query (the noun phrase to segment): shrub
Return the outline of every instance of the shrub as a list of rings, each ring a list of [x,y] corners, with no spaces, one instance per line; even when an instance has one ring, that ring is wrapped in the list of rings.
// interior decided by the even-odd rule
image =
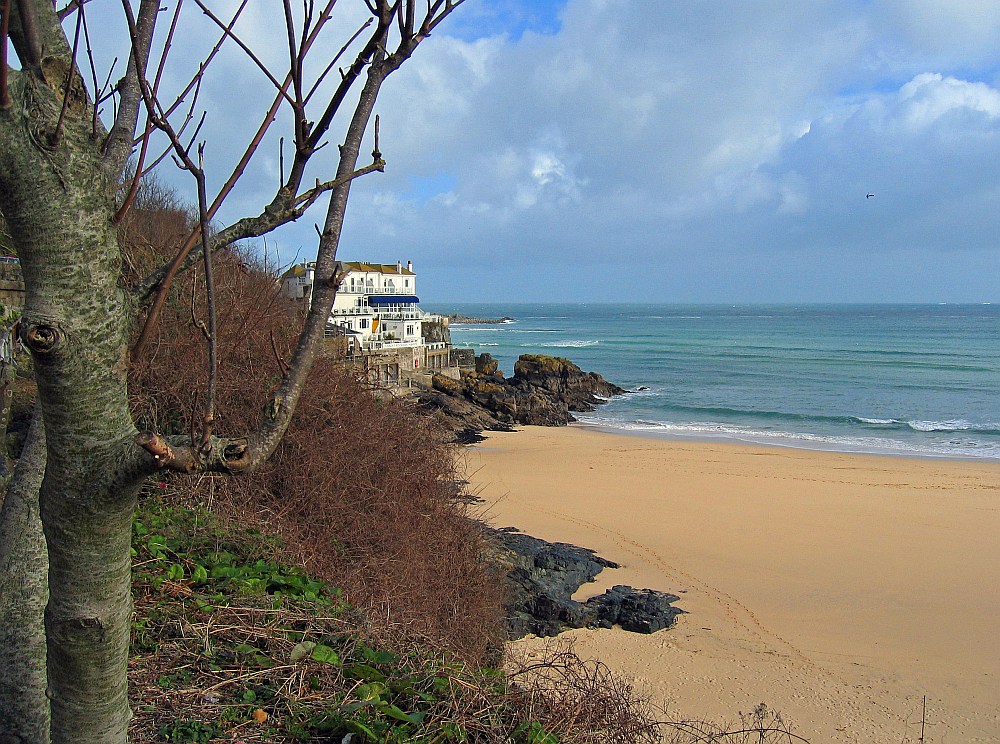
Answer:
[[[501,635],[501,588],[481,559],[481,535],[457,495],[454,453],[435,424],[407,402],[372,389],[352,369],[325,358],[317,360],[294,420],[277,453],[258,472],[242,477],[206,476],[173,479],[179,498],[207,504],[218,514],[283,535],[285,557],[308,567],[313,574],[342,588],[353,605],[367,610],[373,622],[391,635],[418,635],[474,661],[497,648]],[[218,254],[215,260],[219,376],[215,431],[233,433],[254,429],[290,352],[303,309],[281,295],[274,268],[245,249]],[[196,322],[206,317],[203,279],[196,269],[175,286],[146,357],[133,363],[130,382],[135,410],[150,428],[169,433],[194,432],[200,425],[200,409],[207,383],[207,348]],[[141,200],[122,230],[128,238],[128,263],[138,275],[171,250],[184,214],[168,196],[154,195]]]

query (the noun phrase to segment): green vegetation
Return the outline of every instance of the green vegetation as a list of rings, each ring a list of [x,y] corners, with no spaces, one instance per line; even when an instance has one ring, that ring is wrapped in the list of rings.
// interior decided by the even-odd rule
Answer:
[[[225,529],[220,520],[204,509],[170,506],[162,496],[148,495],[140,503],[133,529],[135,611],[130,674],[136,709],[131,736],[138,741],[192,742],[229,741],[338,741],[351,732],[359,742],[436,742],[501,741],[546,744],[558,741],[539,721],[524,720],[503,674],[489,668],[476,670],[446,654],[415,645],[406,651],[389,650],[376,639],[360,614],[342,600],[340,592],[294,568],[268,559],[281,542],[254,529]]]

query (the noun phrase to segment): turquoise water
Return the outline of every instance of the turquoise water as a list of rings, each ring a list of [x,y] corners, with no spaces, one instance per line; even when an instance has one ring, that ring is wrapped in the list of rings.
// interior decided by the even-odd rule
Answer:
[[[840,305],[772,306],[564,304],[462,304],[424,306],[427,310],[483,317],[512,316],[516,321],[505,325],[452,326],[453,343],[493,354],[509,376],[520,353],[542,353],[563,356],[635,392],[579,417],[583,423],[636,434],[704,439],[724,438],[753,443],[857,452],[1000,460],[1000,305]]]

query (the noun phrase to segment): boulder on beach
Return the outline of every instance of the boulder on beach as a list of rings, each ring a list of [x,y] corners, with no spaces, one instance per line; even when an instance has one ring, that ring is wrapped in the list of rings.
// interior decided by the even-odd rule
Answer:
[[[527,635],[552,636],[571,628],[618,626],[628,631],[648,634],[671,626],[683,611],[671,605],[680,598],[667,593],[618,585],[600,595],[581,602],[572,599],[572,594],[584,584],[592,582],[604,568],[618,568],[617,564],[601,557],[591,550],[564,543],[552,543],[524,534],[513,528],[486,529],[495,554],[491,557],[504,573],[507,587],[507,621],[509,637],[513,639]]]

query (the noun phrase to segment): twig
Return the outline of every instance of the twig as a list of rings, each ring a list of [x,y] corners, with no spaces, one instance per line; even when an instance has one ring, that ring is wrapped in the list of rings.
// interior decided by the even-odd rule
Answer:
[[[183,102],[187,95],[197,83],[200,72],[208,67],[220,50],[228,36],[225,30],[206,57],[199,65],[199,72],[194,76],[177,96],[172,104],[161,114],[165,117],[169,117]],[[231,29],[237,21],[249,0],[243,0],[235,12],[227,28]],[[155,127],[147,125],[146,129],[140,137],[148,136]],[[140,138],[136,138],[132,144],[138,144]],[[165,57],[161,59],[161,64],[165,64]]]
[[[199,219],[203,257],[206,280],[206,290],[208,313],[208,333],[209,367],[208,392],[200,449],[204,452],[210,447],[214,420],[218,365],[217,350],[215,293],[211,250],[208,245],[207,200],[204,171],[204,144],[198,147],[199,160],[197,174]]]
[[[117,56],[113,61],[106,81],[104,86],[99,86],[93,50],[89,34],[89,28],[84,9],[84,2],[78,2],[79,14],[82,20],[83,29],[94,92],[94,107],[92,119],[92,136],[97,137],[99,116],[98,115],[98,107],[103,98],[105,89],[109,82],[111,73],[117,60]],[[74,0],[74,6],[78,1]]]
[[[294,19],[291,8],[290,0],[283,0],[283,7],[285,19],[289,58],[289,73],[291,77],[294,99],[292,103],[294,123],[294,134],[297,147],[301,147],[304,143],[306,125],[304,104],[302,94],[302,61],[295,40]]]
[[[279,138],[279,188],[284,182],[284,138],[283,136]]]
[[[288,369],[286,364],[278,351],[273,330],[272,328],[270,335],[271,348],[280,371],[283,378],[287,378],[288,373]]]
[[[147,115],[147,121],[141,141],[140,151],[133,176],[130,182],[129,191],[112,221],[116,224],[120,222],[131,207],[137,193],[140,180],[145,173],[144,164],[152,131]],[[152,97],[156,99],[161,78],[167,57],[172,46],[172,41],[178,22],[183,0],[178,0],[167,36],[164,42],[152,89]],[[169,147],[157,162],[169,152]]]
[[[233,32],[231,28],[224,25],[201,0],[194,0],[204,13],[224,31],[226,35],[234,41],[244,52],[247,56],[264,74],[274,86],[294,108],[295,102],[287,96],[287,86],[280,84],[249,46],[245,43]]]
[[[373,22],[373,18],[368,18],[365,22],[351,37],[341,48],[318,77],[310,90],[305,97],[305,103],[307,104],[329,72],[336,64],[349,47],[363,32]]]
[[[189,309],[192,325],[201,331],[206,340],[210,338],[208,329],[205,323],[197,317],[196,310],[197,284],[197,277],[192,275]]]
[[[62,105],[55,129],[50,138],[50,144],[55,147],[61,139],[63,125],[70,100],[78,50],[83,15],[82,10],[77,16],[72,52],[67,77],[63,94],[63,100]]]

